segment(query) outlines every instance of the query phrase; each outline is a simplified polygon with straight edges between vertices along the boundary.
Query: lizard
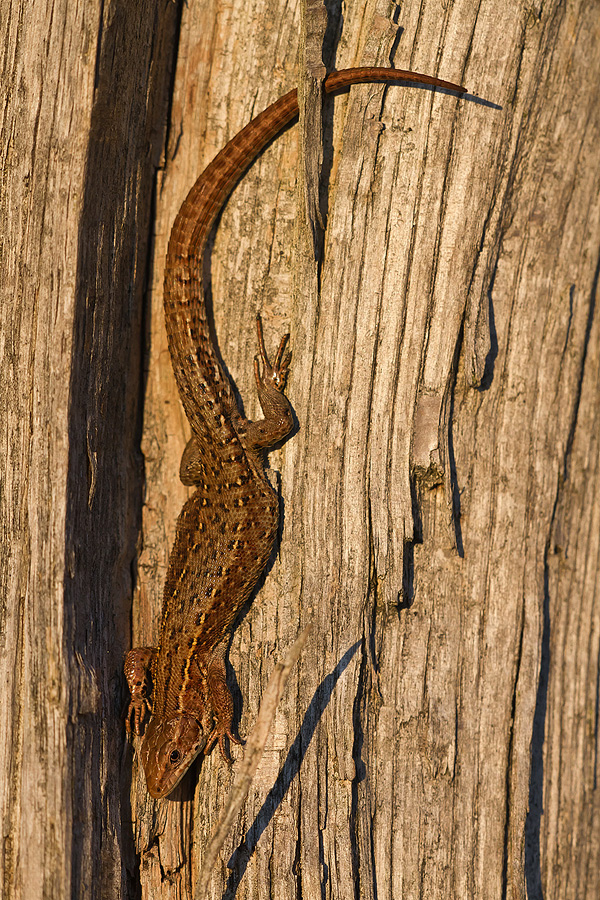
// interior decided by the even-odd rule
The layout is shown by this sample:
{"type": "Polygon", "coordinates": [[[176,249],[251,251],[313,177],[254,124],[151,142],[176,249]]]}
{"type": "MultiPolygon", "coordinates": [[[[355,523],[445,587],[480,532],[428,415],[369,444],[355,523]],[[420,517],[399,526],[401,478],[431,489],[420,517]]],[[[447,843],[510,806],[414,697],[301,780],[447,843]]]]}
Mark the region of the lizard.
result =
{"type": "MultiPolygon", "coordinates": [[[[264,471],[263,453],[288,436],[293,426],[292,410],[284,391],[291,358],[288,333],[282,337],[272,365],[266,352],[260,316],[256,321],[258,344],[254,373],[263,418],[253,423],[239,413],[232,386],[212,343],[202,287],[203,258],[211,229],[233,187],[263,148],[298,115],[297,90],[292,90],[259,114],[222,149],[194,183],[177,214],[169,237],[164,276],[164,308],[169,350],[181,400],[192,431],[181,460],[180,477],[184,485],[195,487],[179,516],[166,574],[158,647],[135,648],[126,654],[124,669],[131,696],[126,716],[126,732],[141,735],[147,711],[151,714],[139,749],[149,795],[158,799],[170,795],[200,753],[208,753],[216,743],[227,760],[226,742],[243,743],[232,731],[233,702],[226,680],[225,658],[228,641],[237,616],[250,597],[274,547],[279,521],[279,500],[264,471]]],[[[390,68],[368,67],[332,71],[323,83],[326,94],[360,83],[396,81],[434,86],[461,93],[466,89],[435,77],[390,68]]]]}

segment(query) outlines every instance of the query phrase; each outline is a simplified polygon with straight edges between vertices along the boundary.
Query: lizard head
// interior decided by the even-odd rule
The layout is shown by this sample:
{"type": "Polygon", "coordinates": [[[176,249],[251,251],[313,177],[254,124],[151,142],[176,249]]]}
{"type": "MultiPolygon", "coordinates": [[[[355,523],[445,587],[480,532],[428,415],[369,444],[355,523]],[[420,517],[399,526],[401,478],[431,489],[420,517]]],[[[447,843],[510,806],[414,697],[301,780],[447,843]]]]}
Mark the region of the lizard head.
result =
{"type": "Polygon", "coordinates": [[[148,792],[155,798],[162,798],[170,794],[183,777],[196,757],[205,748],[207,737],[200,723],[193,717],[186,715],[180,715],[166,721],[150,720],[141,748],[141,757],[146,778],[148,792]]]}

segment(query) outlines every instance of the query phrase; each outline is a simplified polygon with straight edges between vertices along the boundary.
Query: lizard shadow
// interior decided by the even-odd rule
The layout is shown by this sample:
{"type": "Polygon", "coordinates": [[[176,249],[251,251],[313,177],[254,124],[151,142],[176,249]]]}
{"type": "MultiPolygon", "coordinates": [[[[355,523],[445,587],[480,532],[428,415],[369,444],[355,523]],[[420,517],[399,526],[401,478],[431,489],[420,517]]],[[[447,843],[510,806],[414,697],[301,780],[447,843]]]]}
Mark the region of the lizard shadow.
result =
{"type": "Polygon", "coordinates": [[[262,806],[238,847],[233,853],[227,866],[232,870],[222,900],[233,900],[250,858],[260,838],[270,823],[276,810],[283,799],[300,768],[318,724],[327,706],[339,679],[362,644],[362,640],[358,640],[348,649],[330,674],[326,676],[316,689],[307,709],[297,735],[288,752],[285,760],[273,785],[262,806]]]}

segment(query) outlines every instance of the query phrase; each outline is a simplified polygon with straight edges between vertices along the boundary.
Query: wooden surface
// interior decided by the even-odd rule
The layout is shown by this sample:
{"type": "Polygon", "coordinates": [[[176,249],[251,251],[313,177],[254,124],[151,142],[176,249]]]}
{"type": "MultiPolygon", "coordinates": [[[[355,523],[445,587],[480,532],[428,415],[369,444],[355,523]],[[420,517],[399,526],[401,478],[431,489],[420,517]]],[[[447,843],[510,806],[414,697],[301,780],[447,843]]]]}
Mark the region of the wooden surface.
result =
{"type": "MultiPolygon", "coordinates": [[[[595,3],[419,2],[348,4],[331,6],[325,60],[330,68],[389,63],[465,83],[471,94],[463,100],[424,89],[360,86],[325,107],[324,206],[327,228],[318,265],[297,208],[298,128],[287,130],[252,167],[224,210],[207,265],[220,350],[251,417],[258,413],[252,376],[255,311],[261,310],[269,348],[289,326],[294,356],[288,391],[298,419],[298,433],[269,458],[283,498],[284,520],[278,556],[232,639],[229,671],[241,734],[249,732],[274,665],[309,621],[313,630],[277,712],[274,732],[244,808],[213,873],[209,898],[554,898],[595,897],[600,891],[600,809],[598,791],[600,325],[596,297],[600,252],[600,60],[596,51],[600,21],[595,3]]],[[[127,647],[156,639],[168,549],[185,491],[176,477],[187,430],[170,367],[162,316],[162,266],[170,225],[191,183],[220,147],[255,114],[295,84],[299,30],[298,6],[263,0],[236,7],[203,2],[45,6],[36,0],[16,10],[0,2],[7,92],[2,122],[2,298],[0,302],[0,419],[2,423],[0,693],[1,896],[190,898],[208,839],[233,777],[215,752],[183,782],[176,800],[150,802],[121,728],[122,654],[127,647]]]]}
{"type": "Polygon", "coordinates": [[[1,823],[0,896],[10,898],[126,897],[131,890],[135,859],[128,827],[129,801],[120,779],[124,744],[121,721],[123,652],[128,649],[133,566],[139,531],[143,469],[139,448],[141,397],[142,302],[148,254],[153,177],[160,157],[166,112],[168,70],[173,51],[174,8],[159,2],[27,2],[1,5],[3,111],[1,147],[2,292],[0,302],[1,544],[0,693],[0,819],[1,823]]]}

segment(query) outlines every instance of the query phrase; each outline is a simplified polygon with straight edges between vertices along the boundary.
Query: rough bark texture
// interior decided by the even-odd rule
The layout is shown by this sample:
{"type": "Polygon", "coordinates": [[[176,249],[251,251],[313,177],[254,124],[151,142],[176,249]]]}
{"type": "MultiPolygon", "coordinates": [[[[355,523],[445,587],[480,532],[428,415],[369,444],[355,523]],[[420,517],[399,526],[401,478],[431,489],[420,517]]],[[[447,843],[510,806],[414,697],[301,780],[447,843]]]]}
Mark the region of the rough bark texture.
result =
{"type": "Polygon", "coordinates": [[[139,453],[143,287],[148,255],[153,178],[163,144],[169,69],[173,54],[175,9],[161,2],[30,1],[0,4],[2,62],[1,175],[0,420],[2,424],[0,514],[3,538],[0,553],[0,820],[1,826],[0,895],[4,898],[126,897],[137,876],[131,832],[128,790],[121,785],[119,763],[125,753],[122,729],[122,657],[129,644],[132,566],[139,527],[143,470],[139,453]]]}
{"type": "MultiPolygon", "coordinates": [[[[308,621],[313,630],[279,708],[273,735],[242,813],[213,874],[209,898],[532,898],[588,898],[600,894],[600,808],[597,783],[600,610],[600,328],[596,297],[600,258],[599,16],[596,2],[374,2],[330,9],[324,57],[330,68],[389,63],[465,83],[473,94],[463,100],[424,89],[361,86],[324,107],[326,234],[318,265],[309,231],[297,221],[298,129],[289,129],[252,167],[223,212],[207,267],[220,350],[252,417],[258,412],[252,376],[255,310],[261,310],[269,347],[290,327],[294,356],[289,391],[299,430],[270,460],[283,496],[284,518],[278,557],[231,640],[231,682],[242,734],[248,733],[273,666],[308,621]]],[[[2,120],[2,299],[0,307],[0,418],[3,423],[0,574],[0,796],[2,896],[84,897],[192,897],[203,853],[233,777],[215,752],[182,783],[176,801],[150,802],[120,720],[123,650],[156,640],[168,550],[185,491],[176,477],[187,431],[170,366],[162,315],[163,253],[177,208],[200,170],[238,129],[296,81],[300,9],[270,0],[233,7],[208,0],[174,3],[34,3],[16,9],[0,1],[7,97],[2,120]],[[158,177],[148,315],[141,317],[154,168],[160,160],[168,90],[171,96],[164,168],[158,177]],[[147,493],[141,510],[140,430],[147,493]],[[133,629],[128,627],[133,572],[133,629]]]]}

